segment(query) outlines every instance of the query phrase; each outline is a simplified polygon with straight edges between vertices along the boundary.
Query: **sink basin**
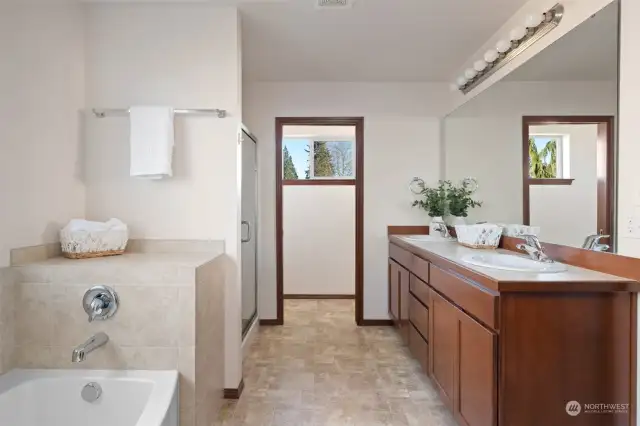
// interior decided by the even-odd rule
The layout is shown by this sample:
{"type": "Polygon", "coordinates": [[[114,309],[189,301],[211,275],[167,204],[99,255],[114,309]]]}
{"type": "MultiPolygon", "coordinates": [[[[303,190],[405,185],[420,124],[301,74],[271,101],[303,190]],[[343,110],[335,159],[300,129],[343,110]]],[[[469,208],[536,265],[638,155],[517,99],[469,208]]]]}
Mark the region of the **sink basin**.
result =
{"type": "Polygon", "coordinates": [[[538,273],[555,273],[567,271],[566,265],[558,263],[547,263],[539,262],[523,257],[499,253],[485,253],[483,254],[470,254],[462,257],[462,261],[469,264],[477,266],[503,270],[538,273]]]}
{"type": "Polygon", "coordinates": [[[405,239],[412,242],[455,242],[455,239],[446,239],[438,235],[407,235],[409,236],[404,236],[405,239]]]}

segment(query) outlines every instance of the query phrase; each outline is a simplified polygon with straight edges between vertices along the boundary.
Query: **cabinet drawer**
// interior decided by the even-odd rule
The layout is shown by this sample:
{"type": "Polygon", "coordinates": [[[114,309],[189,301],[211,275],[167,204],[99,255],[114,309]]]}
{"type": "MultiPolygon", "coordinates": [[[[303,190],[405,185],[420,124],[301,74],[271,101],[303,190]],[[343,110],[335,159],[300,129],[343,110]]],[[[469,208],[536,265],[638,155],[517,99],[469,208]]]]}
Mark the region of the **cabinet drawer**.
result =
{"type": "Polygon", "coordinates": [[[424,338],[428,340],[429,338],[428,329],[429,331],[429,310],[417,299],[411,294],[409,304],[409,317],[410,321],[417,330],[421,333],[424,338]]]}
{"type": "Polygon", "coordinates": [[[430,306],[429,295],[429,288],[426,283],[421,280],[415,276],[411,275],[410,280],[410,289],[414,296],[419,300],[426,306],[428,307],[430,306]]]}
{"type": "Polygon", "coordinates": [[[409,336],[409,348],[411,353],[415,359],[419,361],[423,371],[426,375],[428,372],[428,363],[429,351],[428,344],[416,329],[416,328],[410,325],[409,336]]]}
{"type": "Polygon", "coordinates": [[[413,254],[394,244],[389,244],[389,257],[391,258],[401,265],[407,269],[411,269],[412,265],[412,260],[413,254]]]}
{"type": "Polygon", "coordinates": [[[429,283],[429,271],[430,263],[427,261],[417,256],[413,255],[412,263],[411,272],[419,278],[426,283],[429,283]]]}
{"type": "Polygon", "coordinates": [[[498,295],[488,290],[469,280],[431,265],[430,270],[430,285],[432,287],[452,301],[456,305],[486,325],[496,330],[499,328],[497,317],[498,295]]]}

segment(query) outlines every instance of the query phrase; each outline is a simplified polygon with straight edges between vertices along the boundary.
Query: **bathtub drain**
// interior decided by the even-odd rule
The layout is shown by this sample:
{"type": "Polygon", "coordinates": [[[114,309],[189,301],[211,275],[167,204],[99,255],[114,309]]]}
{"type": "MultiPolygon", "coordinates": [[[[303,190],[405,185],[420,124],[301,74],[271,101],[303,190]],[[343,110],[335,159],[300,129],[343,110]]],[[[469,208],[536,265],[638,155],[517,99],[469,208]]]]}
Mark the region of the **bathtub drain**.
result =
{"type": "Polygon", "coordinates": [[[99,399],[102,393],[102,388],[98,383],[93,382],[86,384],[83,388],[81,392],[81,396],[83,400],[87,402],[92,403],[99,399]]]}

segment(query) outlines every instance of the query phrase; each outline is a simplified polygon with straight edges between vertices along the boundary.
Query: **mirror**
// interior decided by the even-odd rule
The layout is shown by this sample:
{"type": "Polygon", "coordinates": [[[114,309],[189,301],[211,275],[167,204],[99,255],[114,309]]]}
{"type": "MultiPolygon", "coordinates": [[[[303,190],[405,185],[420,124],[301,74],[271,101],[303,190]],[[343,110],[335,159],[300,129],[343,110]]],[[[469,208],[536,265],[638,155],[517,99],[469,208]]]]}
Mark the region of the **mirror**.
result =
{"type": "MultiPolygon", "coordinates": [[[[618,19],[619,1],[616,0],[495,84],[447,116],[444,122],[445,154],[445,175],[447,180],[458,181],[468,176],[476,177],[480,185],[474,197],[484,205],[469,212],[468,223],[487,221],[497,223],[531,225],[543,242],[582,247],[590,234],[614,235],[615,161],[615,129],[618,101],[618,19]]],[[[591,249],[614,251],[614,238],[601,238],[598,244],[591,242],[591,249]]]]}

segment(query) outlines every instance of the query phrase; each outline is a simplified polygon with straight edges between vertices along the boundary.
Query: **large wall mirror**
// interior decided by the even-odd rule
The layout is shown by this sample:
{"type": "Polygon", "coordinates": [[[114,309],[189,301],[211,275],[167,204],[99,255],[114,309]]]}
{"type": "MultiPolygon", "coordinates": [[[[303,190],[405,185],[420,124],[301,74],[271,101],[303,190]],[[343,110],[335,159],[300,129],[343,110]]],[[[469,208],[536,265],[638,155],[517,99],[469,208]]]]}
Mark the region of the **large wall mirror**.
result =
{"type": "Polygon", "coordinates": [[[616,0],[504,78],[450,114],[444,121],[446,152],[445,178],[456,181],[472,175],[479,181],[479,188],[475,195],[484,204],[470,213],[470,220],[531,225],[536,229],[541,241],[579,247],[587,245],[592,249],[616,251],[613,237],[587,238],[598,234],[614,236],[615,230],[615,158],[618,93],[618,29],[619,1],[616,0]]]}

